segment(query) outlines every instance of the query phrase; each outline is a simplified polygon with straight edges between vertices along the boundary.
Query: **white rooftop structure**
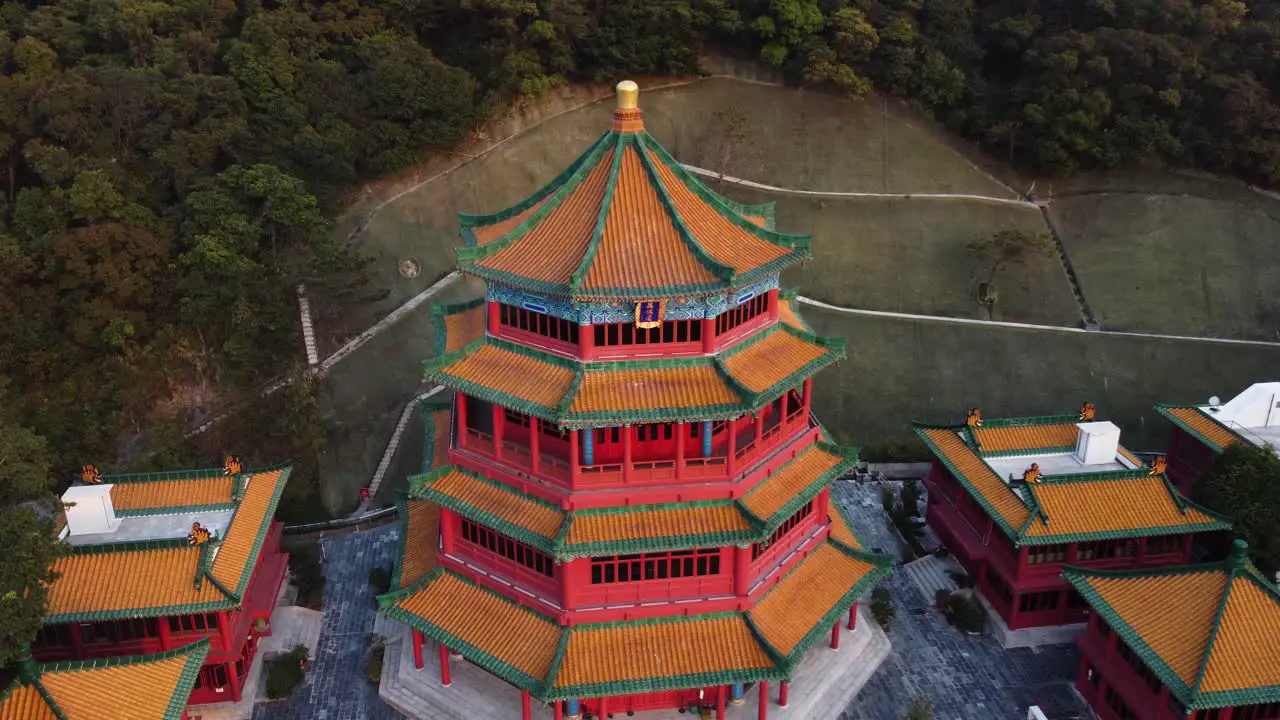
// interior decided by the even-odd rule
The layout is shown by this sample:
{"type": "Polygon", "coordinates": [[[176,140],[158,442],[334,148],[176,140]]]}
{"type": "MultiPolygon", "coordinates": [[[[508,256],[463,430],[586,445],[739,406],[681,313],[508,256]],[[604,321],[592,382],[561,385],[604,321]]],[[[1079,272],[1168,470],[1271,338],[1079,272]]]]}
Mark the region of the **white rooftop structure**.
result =
{"type": "Polygon", "coordinates": [[[234,508],[120,517],[115,514],[111,494],[112,484],[72,486],[61,497],[65,508],[67,525],[60,537],[70,545],[81,546],[126,542],[181,539],[189,535],[193,523],[199,522],[215,537],[223,537],[234,513],[234,508]]]}
{"type": "Polygon", "coordinates": [[[1055,451],[1033,450],[1023,454],[991,455],[981,458],[995,474],[1008,484],[1012,481],[1020,481],[1024,473],[1033,463],[1038,465],[1042,476],[1112,472],[1138,469],[1140,465],[1121,452],[1120,439],[1120,428],[1110,421],[1076,423],[1077,437],[1075,447],[1069,451],[1055,451]]]}
{"type": "Polygon", "coordinates": [[[1259,447],[1269,446],[1280,452],[1280,382],[1255,383],[1223,405],[1200,405],[1200,410],[1259,447]]]}

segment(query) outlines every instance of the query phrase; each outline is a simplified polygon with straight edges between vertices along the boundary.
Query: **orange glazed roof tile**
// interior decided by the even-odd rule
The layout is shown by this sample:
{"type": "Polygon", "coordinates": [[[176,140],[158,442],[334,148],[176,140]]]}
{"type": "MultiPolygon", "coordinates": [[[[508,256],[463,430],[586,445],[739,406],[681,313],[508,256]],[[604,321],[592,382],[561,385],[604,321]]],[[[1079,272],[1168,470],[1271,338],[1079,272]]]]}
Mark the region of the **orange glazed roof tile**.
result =
{"type": "Polygon", "coordinates": [[[710,361],[697,364],[688,364],[672,367],[629,367],[621,363],[622,369],[614,370],[606,368],[585,371],[580,388],[568,410],[575,414],[592,414],[609,413],[624,407],[634,411],[654,411],[666,408],[688,409],[693,408],[739,405],[740,399],[710,361]]]}
{"type": "Polygon", "coordinates": [[[571,514],[560,555],[564,557],[583,557],[595,554],[610,554],[724,545],[756,540],[759,534],[749,520],[732,501],[705,501],[578,510],[571,514]]]}
{"type": "Polygon", "coordinates": [[[803,653],[815,639],[829,630],[832,620],[847,611],[867,587],[888,575],[891,558],[866,555],[841,549],[829,543],[823,543],[790,571],[782,580],[762,597],[747,615],[763,639],[781,656],[793,660],[803,653]]]}
{"type": "Polygon", "coordinates": [[[1184,533],[1189,527],[1199,525],[1205,530],[1228,528],[1221,518],[1180,502],[1162,476],[1135,476],[1131,473],[1116,473],[1123,476],[1112,479],[1093,479],[1083,476],[1073,480],[1044,482],[1029,487],[1041,509],[1023,533],[1029,537],[1075,535],[1088,535],[1126,530],[1149,530],[1154,534],[1163,529],[1184,533]]]}
{"type": "Polygon", "coordinates": [[[849,520],[837,502],[832,501],[828,505],[828,517],[830,524],[830,539],[855,550],[864,550],[863,546],[857,537],[849,520]]]}
{"type": "Polygon", "coordinates": [[[399,512],[401,529],[394,582],[394,588],[401,588],[421,580],[426,574],[435,569],[440,538],[440,515],[439,506],[425,500],[403,498],[399,504],[399,512]]]}
{"type": "Polygon", "coordinates": [[[799,333],[784,325],[776,325],[772,328],[723,353],[722,363],[727,372],[750,393],[761,394],[805,371],[813,372],[842,358],[844,353],[843,339],[817,337],[806,333],[799,333]]]}
{"type": "Polygon", "coordinates": [[[450,435],[452,419],[452,405],[449,400],[435,402],[425,401],[421,406],[424,429],[424,453],[423,472],[448,464],[448,457],[451,441],[450,435]]]}
{"type": "Polygon", "coordinates": [[[0,697],[0,720],[177,720],[181,717],[201,666],[209,651],[209,641],[206,639],[165,653],[74,662],[52,663],[20,669],[20,676],[0,697]]]}
{"type": "Polygon", "coordinates": [[[543,500],[520,492],[504,484],[451,465],[446,465],[427,474],[410,479],[410,497],[428,500],[505,534],[543,549],[548,549],[564,523],[564,512],[557,507],[543,500]]]}
{"type": "Polygon", "coordinates": [[[776,470],[743,497],[741,503],[751,514],[764,523],[777,516],[788,517],[815,496],[834,479],[851,471],[858,461],[856,451],[844,450],[822,442],[807,447],[797,456],[776,470]]]}
{"type": "MultiPolygon", "coordinates": [[[[50,587],[46,623],[84,622],[135,617],[151,617],[184,612],[202,612],[238,606],[242,599],[263,545],[290,470],[286,466],[243,474],[245,485],[239,500],[227,504],[179,505],[162,514],[151,508],[137,514],[150,515],[165,514],[199,516],[201,509],[231,514],[225,530],[208,545],[190,546],[184,535],[164,539],[119,541],[111,544],[75,544],[69,554],[56,560],[53,569],[61,575],[50,587]]],[[[210,475],[218,470],[102,477],[112,485],[112,498],[119,488],[136,484],[157,486],[157,498],[173,497],[177,490],[164,487],[171,483],[191,483],[196,490],[213,486],[210,475]]],[[[127,513],[119,513],[125,523],[132,522],[127,513]]],[[[182,534],[190,529],[183,520],[182,534]]],[[[147,497],[143,491],[134,497],[147,497]]]]}
{"type": "Polygon", "coordinates": [[[483,336],[486,328],[486,305],[484,297],[480,297],[467,302],[433,306],[432,310],[436,336],[436,355],[441,355],[459,350],[483,336]]]}
{"type": "Polygon", "coordinates": [[[1162,406],[1156,406],[1157,411],[1180,427],[1199,439],[1214,450],[1221,450],[1239,441],[1238,435],[1212,418],[1197,407],[1162,406]]]}
{"type": "Polygon", "coordinates": [[[779,291],[778,302],[779,320],[797,330],[804,332],[812,332],[812,330],[799,314],[797,294],[794,289],[779,291]]]}
{"type": "Polygon", "coordinates": [[[1075,422],[1065,423],[1001,426],[976,428],[974,432],[980,453],[1003,452],[1018,450],[1028,451],[1055,448],[1075,447],[1078,431],[1075,422]]]}
{"type": "Polygon", "coordinates": [[[561,628],[549,619],[452,573],[437,568],[420,583],[378,598],[379,604],[384,615],[409,625],[467,657],[472,662],[523,689],[537,691],[546,677],[560,642],[561,628]]]}
{"type": "Polygon", "coordinates": [[[474,396],[543,417],[549,409],[556,409],[569,390],[575,374],[573,363],[487,337],[458,352],[428,362],[427,377],[474,396]]]}
{"type": "Polygon", "coordinates": [[[178,480],[165,480],[141,482],[130,482],[112,481],[111,500],[117,514],[124,515],[146,511],[171,511],[178,508],[187,507],[222,505],[230,506],[233,502],[232,496],[234,479],[219,471],[209,477],[178,480]]]}
{"type": "Polygon", "coordinates": [[[1063,575],[1188,710],[1280,702],[1280,592],[1247,561],[1244,541],[1238,541],[1230,558],[1216,563],[1153,570],[1099,571],[1068,567],[1063,575]]]}
{"type": "Polygon", "coordinates": [[[461,232],[466,246],[457,250],[460,268],[489,281],[540,293],[586,300],[632,300],[657,295],[715,294],[758,281],[810,256],[807,237],[783,235],[772,230],[772,206],[744,206],[717,195],[675,161],[643,129],[638,109],[624,109],[626,116],[554,180],[517,205],[492,215],[461,215],[461,232]]]}
{"type": "Polygon", "coordinates": [[[989,512],[1002,520],[1006,526],[1016,529],[1023,527],[1030,514],[1026,504],[984,463],[980,457],[967,446],[954,429],[917,427],[917,434],[935,449],[935,454],[949,466],[958,479],[969,484],[970,490],[980,502],[986,506],[989,512]]]}
{"type": "Polygon", "coordinates": [[[577,625],[569,630],[568,639],[548,697],[553,698],[654,692],[698,685],[753,681],[780,677],[778,670],[739,613],[602,624],[577,625]]]}

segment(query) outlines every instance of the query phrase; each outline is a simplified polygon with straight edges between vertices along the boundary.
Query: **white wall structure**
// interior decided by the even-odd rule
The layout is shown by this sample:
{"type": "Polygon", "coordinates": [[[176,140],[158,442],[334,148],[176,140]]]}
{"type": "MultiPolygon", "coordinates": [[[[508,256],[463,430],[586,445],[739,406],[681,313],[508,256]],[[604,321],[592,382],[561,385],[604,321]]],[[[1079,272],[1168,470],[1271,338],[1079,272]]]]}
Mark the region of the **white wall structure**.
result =
{"type": "Polygon", "coordinates": [[[1234,423],[1246,428],[1271,427],[1280,426],[1280,382],[1255,383],[1225,404],[1215,409],[1209,409],[1210,414],[1224,424],[1234,423]]]}
{"type": "Polygon", "coordinates": [[[73,486],[64,493],[61,499],[64,504],[68,531],[71,536],[112,533],[119,528],[121,521],[116,517],[111,496],[112,484],[94,485],[73,486]]]}
{"type": "Polygon", "coordinates": [[[1078,434],[1075,452],[1076,459],[1083,465],[1097,465],[1114,463],[1118,451],[1120,434],[1120,428],[1110,421],[1077,423],[1078,434]]]}

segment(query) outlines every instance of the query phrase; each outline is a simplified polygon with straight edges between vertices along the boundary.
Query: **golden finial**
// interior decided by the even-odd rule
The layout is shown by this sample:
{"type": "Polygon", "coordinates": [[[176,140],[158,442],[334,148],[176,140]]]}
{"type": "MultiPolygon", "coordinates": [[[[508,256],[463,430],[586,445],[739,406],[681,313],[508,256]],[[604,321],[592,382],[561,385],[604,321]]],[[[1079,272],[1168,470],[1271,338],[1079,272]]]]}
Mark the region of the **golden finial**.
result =
{"type": "Polygon", "coordinates": [[[102,475],[100,470],[95,466],[91,464],[87,464],[81,467],[80,476],[81,480],[87,483],[94,484],[100,483],[102,475]]]}
{"type": "Polygon", "coordinates": [[[1040,469],[1038,463],[1033,463],[1024,471],[1022,479],[1025,483],[1032,484],[1041,482],[1042,474],[1040,469]]]}
{"type": "Polygon", "coordinates": [[[1154,458],[1150,466],[1149,474],[1153,476],[1165,473],[1167,469],[1167,460],[1165,456],[1159,456],[1154,458]]]}
{"type": "Polygon", "coordinates": [[[226,476],[233,476],[242,472],[242,465],[238,456],[227,455],[224,460],[224,472],[226,476]]]}
{"type": "Polygon", "coordinates": [[[200,545],[208,543],[211,539],[211,535],[210,531],[198,522],[193,522],[191,532],[187,535],[187,540],[190,545],[200,545]]]}
{"type": "Polygon", "coordinates": [[[971,428],[977,428],[982,426],[982,415],[980,409],[975,407],[970,410],[966,413],[966,425],[971,428]]]}
{"type": "Polygon", "coordinates": [[[1082,406],[1078,418],[1080,422],[1089,422],[1094,420],[1096,413],[1096,409],[1094,403],[1090,402],[1085,402],[1082,406]]]}
{"type": "Polygon", "coordinates": [[[628,80],[620,81],[616,86],[617,102],[617,109],[629,110],[638,108],[638,99],[639,87],[634,81],[628,80]]]}

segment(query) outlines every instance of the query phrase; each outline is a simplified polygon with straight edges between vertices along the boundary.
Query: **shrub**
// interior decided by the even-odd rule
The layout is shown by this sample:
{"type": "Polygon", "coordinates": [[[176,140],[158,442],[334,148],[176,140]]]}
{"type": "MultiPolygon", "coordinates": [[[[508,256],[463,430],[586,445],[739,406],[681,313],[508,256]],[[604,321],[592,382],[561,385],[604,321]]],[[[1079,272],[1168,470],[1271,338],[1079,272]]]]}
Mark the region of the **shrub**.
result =
{"type": "Polygon", "coordinates": [[[986,617],[985,611],[975,598],[956,595],[950,599],[948,618],[961,631],[972,634],[979,634],[985,629],[986,617]]]}
{"type": "Polygon", "coordinates": [[[392,578],[390,570],[384,567],[376,567],[370,570],[368,581],[373,590],[375,605],[377,596],[385,594],[391,590],[392,578]]]}
{"type": "Polygon", "coordinates": [[[375,636],[372,640],[370,650],[370,656],[364,672],[366,680],[372,684],[379,684],[384,660],[385,650],[385,639],[380,636],[375,636]]]}
{"type": "Polygon", "coordinates": [[[323,593],[325,582],[323,573],[319,548],[315,543],[298,547],[290,553],[289,568],[291,578],[298,591],[297,605],[313,609],[320,609],[323,604],[323,593]]]}
{"type": "Polygon", "coordinates": [[[935,606],[945,613],[949,612],[952,591],[944,588],[941,588],[935,591],[935,606]]]}
{"type": "Polygon", "coordinates": [[[304,681],[306,665],[309,660],[309,651],[304,645],[296,645],[291,651],[275,659],[268,662],[267,675],[267,690],[268,698],[272,700],[282,699],[287,697],[304,681]]]}
{"type": "Polygon", "coordinates": [[[887,515],[892,516],[895,511],[895,500],[892,488],[883,484],[880,488],[882,507],[887,515]]]}
{"type": "Polygon", "coordinates": [[[931,705],[928,700],[920,696],[916,696],[911,700],[906,714],[904,720],[933,720],[934,714],[931,705]]]}
{"type": "Polygon", "coordinates": [[[874,589],[871,595],[871,609],[873,616],[882,628],[887,630],[890,624],[896,615],[896,610],[893,604],[891,596],[887,588],[882,586],[874,589]]]}
{"type": "Polygon", "coordinates": [[[919,503],[921,496],[920,483],[914,479],[908,479],[903,482],[899,492],[899,504],[903,513],[912,518],[919,516],[919,503]]]}

